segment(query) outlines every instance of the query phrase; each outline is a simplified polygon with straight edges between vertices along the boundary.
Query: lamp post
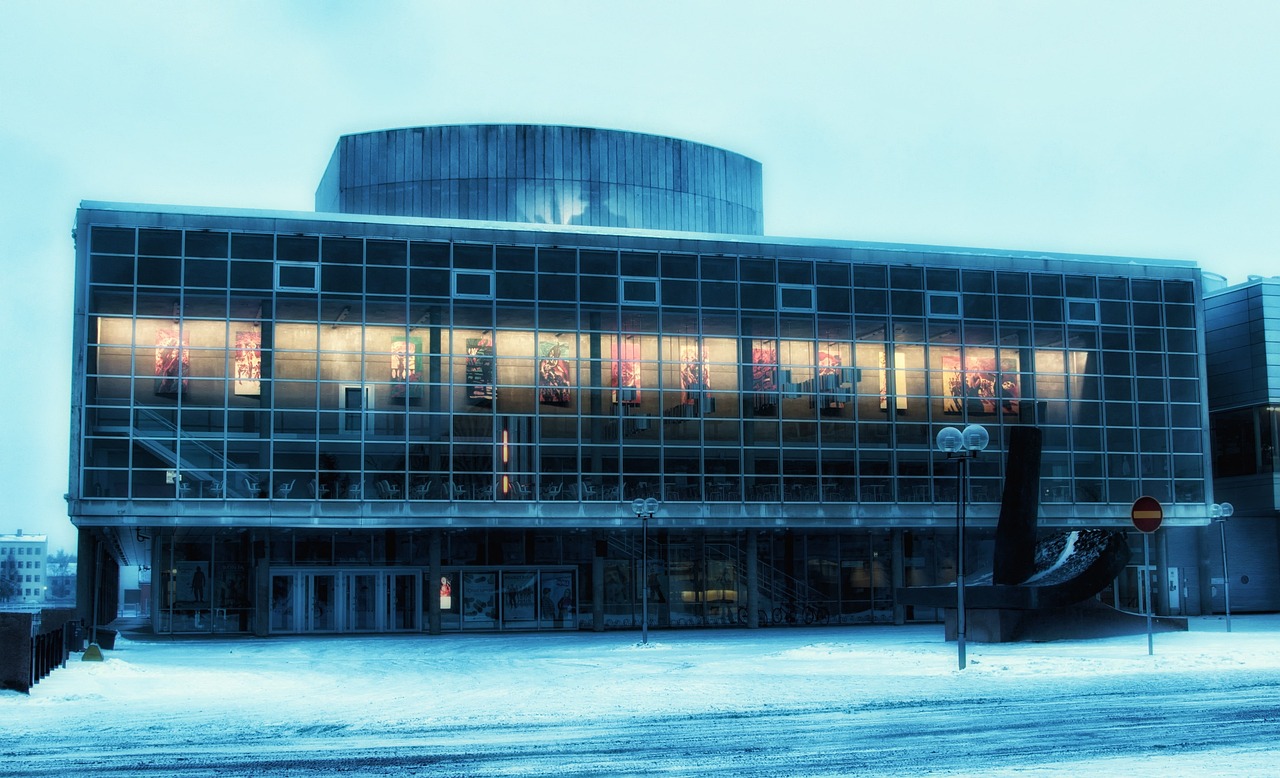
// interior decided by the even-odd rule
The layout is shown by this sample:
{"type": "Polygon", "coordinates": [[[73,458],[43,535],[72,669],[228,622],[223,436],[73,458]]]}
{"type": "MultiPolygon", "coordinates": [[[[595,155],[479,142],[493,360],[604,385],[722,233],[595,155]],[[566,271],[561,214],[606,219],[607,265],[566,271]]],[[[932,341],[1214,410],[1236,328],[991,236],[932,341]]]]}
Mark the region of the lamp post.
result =
{"type": "Polygon", "coordinates": [[[1231,618],[1229,592],[1228,554],[1225,530],[1226,520],[1235,513],[1232,503],[1222,503],[1210,505],[1210,516],[1219,524],[1223,563],[1223,578],[1226,624],[1227,631],[1231,632],[1231,618]]]}
{"type": "Polygon", "coordinates": [[[656,498],[650,497],[642,499],[638,498],[632,501],[631,506],[633,511],[642,524],[642,571],[641,575],[642,593],[642,644],[647,645],[648,641],[648,606],[647,547],[647,522],[656,512],[659,506],[659,502],[656,498]]]}
{"type": "Polygon", "coordinates": [[[957,636],[959,669],[963,670],[966,666],[966,626],[964,596],[965,592],[965,511],[967,500],[967,463],[987,447],[990,439],[987,430],[979,424],[970,424],[962,431],[952,427],[943,428],[936,436],[936,447],[946,454],[946,458],[957,460],[957,547],[956,551],[957,579],[957,636]]]}

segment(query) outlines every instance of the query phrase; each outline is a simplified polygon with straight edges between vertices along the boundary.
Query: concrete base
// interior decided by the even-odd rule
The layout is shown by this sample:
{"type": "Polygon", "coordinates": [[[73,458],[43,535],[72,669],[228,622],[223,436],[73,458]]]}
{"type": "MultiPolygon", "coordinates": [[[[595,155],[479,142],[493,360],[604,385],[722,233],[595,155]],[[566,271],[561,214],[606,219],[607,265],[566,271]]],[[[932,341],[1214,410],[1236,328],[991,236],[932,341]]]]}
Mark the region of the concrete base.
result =
{"type": "MultiPolygon", "coordinates": [[[[1003,642],[1082,639],[1145,634],[1147,629],[1146,616],[1117,610],[1093,599],[1075,605],[1037,610],[987,609],[966,609],[966,640],[970,642],[998,643],[1003,642]]],[[[1152,631],[1157,632],[1187,631],[1188,620],[1184,617],[1157,617],[1152,619],[1152,631]]],[[[952,641],[957,637],[956,610],[944,609],[945,640],[952,641]]]]}

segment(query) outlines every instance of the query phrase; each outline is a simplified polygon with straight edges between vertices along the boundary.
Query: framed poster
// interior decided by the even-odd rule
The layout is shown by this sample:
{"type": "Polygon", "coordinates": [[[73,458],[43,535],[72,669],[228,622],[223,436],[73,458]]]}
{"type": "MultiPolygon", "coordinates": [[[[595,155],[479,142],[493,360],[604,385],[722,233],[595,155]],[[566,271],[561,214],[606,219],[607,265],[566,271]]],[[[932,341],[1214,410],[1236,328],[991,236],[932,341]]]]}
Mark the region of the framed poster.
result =
{"type": "Polygon", "coordinates": [[[576,608],[573,585],[573,573],[568,571],[561,572],[544,572],[541,576],[539,615],[539,620],[542,625],[572,628],[576,626],[576,608]]]}
{"type": "Polygon", "coordinates": [[[210,566],[207,561],[181,561],[174,564],[177,571],[176,582],[176,595],[173,603],[185,603],[198,608],[203,607],[208,607],[211,600],[212,585],[209,578],[210,566]]]}
{"type": "Polygon", "coordinates": [[[157,329],[156,338],[154,371],[155,379],[154,393],[159,396],[178,397],[188,386],[189,367],[189,347],[187,334],[176,328],[157,329]]]}
{"type": "Polygon", "coordinates": [[[614,342],[611,347],[612,366],[611,371],[612,400],[615,405],[623,405],[636,406],[640,404],[641,396],[641,387],[639,369],[640,351],[639,344],[629,338],[614,342]]]}
{"type": "Polygon", "coordinates": [[[709,372],[706,362],[706,350],[700,343],[695,345],[685,346],[681,352],[681,367],[680,378],[683,395],[682,399],[684,404],[698,404],[711,389],[709,372]]]}
{"type": "Polygon", "coordinates": [[[391,391],[391,399],[418,399],[421,395],[421,384],[423,376],[422,363],[422,339],[418,337],[392,337],[392,346],[390,376],[393,384],[391,391]]]}
{"type": "Polygon", "coordinates": [[[563,406],[569,405],[571,400],[571,379],[568,359],[570,355],[570,345],[558,340],[540,341],[538,347],[539,354],[538,369],[538,399],[541,404],[563,406]]]}
{"type": "Polygon", "coordinates": [[[537,573],[533,571],[510,571],[503,573],[503,607],[502,618],[504,623],[534,621],[536,617],[536,605],[537,573]]]}
{"type": "Polygon", "coordinates": [[[461,577],[462,589],[462,618],[464,626],[477,627],[491,627],[497,624],[496,573],[463,573],[461,577]]]}
{"type": "Polygon", "coordinates": [[[439,584],[439,592],[440,610],[444,612],[454,611],[453,588],[453,583],[451,574],[445,574],[440,577],[439,584]]]}
{"type": "Polygon", "coordinates": [[[235,348],[233,368],[233,393],[238,396],[260,396],[261,362],[261,333],[256,330],[244,330],[235,332],[235,348]]]}
{"type": "Polygon", "coordinates": [[[494,344],[491,336],[487,334],[478,338],[470,338],[466,340],[466,377],[468,398],[473,404],[482,405],[491,404],[495,397],[494,372],[494,344]]]}

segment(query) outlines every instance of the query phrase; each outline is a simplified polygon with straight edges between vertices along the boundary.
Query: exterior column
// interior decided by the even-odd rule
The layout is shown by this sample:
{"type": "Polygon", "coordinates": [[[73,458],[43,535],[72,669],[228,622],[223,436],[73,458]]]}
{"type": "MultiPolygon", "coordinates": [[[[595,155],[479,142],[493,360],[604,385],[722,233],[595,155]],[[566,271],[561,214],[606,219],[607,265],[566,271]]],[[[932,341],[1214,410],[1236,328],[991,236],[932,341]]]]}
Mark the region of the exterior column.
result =
{"type": "MultiPolygon", "coordinates": [[[[78,529],[77,544],[76,611],[78,619],[88,628],[92,628],[94,615],[93,610],[95,591],[94,582],[97,575],[96,554],[96,543],[91,529],[82,527],[78,529]]],[[[86,641],[89,639],[86,631],[86,641]]]]}
{"type": "Polygon", "coordinates": [[[893,624],[902,626],[905,622],[905,607],[897,601],[897,592],[903,588],[905,579],[904,560],[904,543],[903,530],[893,528],[890,532],[891,540],[891,581],[893,596],[893,624]]]}
{"type": "MultiPolygon", "coordinates": [[[[1181,613],[1184,608],[1182,601],[1181,590],[1175,593],[1171,590],[1169,576],[1170,569],[1169,560],[1169,547],[1168,536],[1172,529],[1166,526],[1157,531],[1152,539],[1155,560],[1154,565],[1156,569],[1155,578],[1158,593],[1155,599],[1158,615],[1175,615],[1172,605],[1175,600],[1178,604],[1178,609],[1181,613]]],[[[1183,587],[1180,579],[1178,585],[1179,590],[1183,587]]]]}
{"type": "Polygon", "coordinates": [[[442,553],[442,538],[440,529],[430,530],[429,543],[429,568],[428,591],[424,593],[428,607],[428,634],[437,635],[441,633],[441,617],[440,582],[442,575],[441,557],[442,553]]]}
{"type": "Polygon", "coordinates": [[[152,634],[159,634],[158,622],[161,617],[163,600],[163,588],[160,584],[165,578],[159,574],[164,563],[163,554],[163,544],[164,532],[158,528],[153,531],[149,563],[151,570],[151,584],[149,588],[149,612],[150,630],[152,634]]]}
{"type": "Polygon", "coordinates": [[[758,534],[754,529],[747,532],[745,553],[747,625],[749,629],[759,629],[759,583],[758,560],[758,534]]]}
{"type": "Polygon", "coordinates": [[[604,569],[604,559],[608,543],[597,534],[594,546],[594,553],[592,561],[592,617],[593,632],[603,632],[605,628],[604,615],[605,582],[604,569]]]}
{"type": "Polygon", "coordinates": [[[252,631],[255,636],[267,636],[270,632],[270,625],[272,598],[272,590],[271,586],[269,536],[265,531],[255,531],[252,543],[254,600],[255,604],[252,621],[252,631]]]}

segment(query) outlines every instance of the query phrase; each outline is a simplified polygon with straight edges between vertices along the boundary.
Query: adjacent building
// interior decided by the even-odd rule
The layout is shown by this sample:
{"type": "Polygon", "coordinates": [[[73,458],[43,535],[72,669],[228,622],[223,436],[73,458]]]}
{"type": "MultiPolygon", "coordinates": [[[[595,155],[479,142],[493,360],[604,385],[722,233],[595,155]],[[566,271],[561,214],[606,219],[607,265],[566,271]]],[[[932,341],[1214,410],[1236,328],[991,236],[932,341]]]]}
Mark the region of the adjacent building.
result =
{"type": "MultiPolygon", "coordinates": [[[[1153,589],[1164,612],[1200,612],[1200,528],[1207,524],[1211,494],[1201,271],[1190,262],[764,236],[760,163],[705,144],[635,133],[559,126],[483,125],[414,128],[343,136],[317,190],[315,213],[83,202],[77,214],[73,432],[68,510],[81,533],[79,564],[147,564],[153,571],[150,610],[155,630],[272,633],[628,628],[638,626],[644,600],[654,627],[936,620],[941,614],[895,603],[894,585],[945,583],[955,576],[956,470],[933,446],[941,427],[982,423],[992,445],[973,465],[968,508],[973,568],[981,564],[1000,504],[1006,433],[1020,424],[1044,429],[1042,526],[1127,528],[1134,498],[1156,496],[1166,511],[1152,570],[1132,565],[1105,596],[1122,607],[1139,608],[1153,589]],[[637,499],[656,499],[644,547],[637,499]]],[[[102,573],[81,574],[82,604],[102,573]]]]}
{"type": "Polygon", "coordinates": [[[11,606],[28,606],[45,604],[48,575],[47,565],[48,551],[47,536],[26,534],[20,529],[14,534],[0,535],[0,604],[11,606]]]}
{"type": "Polygon", "coordinates": [[[1202,541],[1209,574],[1201,581],[1214,612],[1225,612],[1228,592],[1232,611],[1280,611],[1280,481],[1273,461],[1278,441],[1277,414],[1280,410],[1280,278],[1255,278],[1243,284],[1206,292],[1206,340],[1214,488],[1217,499],[1234,507],[1234,513],[1222,526],[1206,527],[1202,541]],[[1229,590],[1224,584],[1224,564],[1229,577],[1229,590]],[[1225,558],[1221,551],[1224,538],[1228,549],[1225,558]]]}

